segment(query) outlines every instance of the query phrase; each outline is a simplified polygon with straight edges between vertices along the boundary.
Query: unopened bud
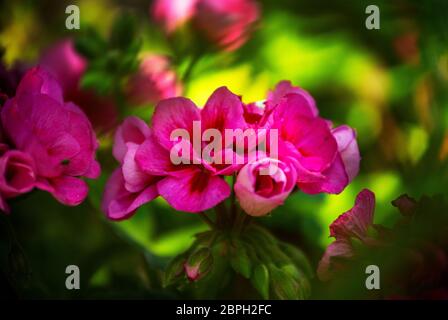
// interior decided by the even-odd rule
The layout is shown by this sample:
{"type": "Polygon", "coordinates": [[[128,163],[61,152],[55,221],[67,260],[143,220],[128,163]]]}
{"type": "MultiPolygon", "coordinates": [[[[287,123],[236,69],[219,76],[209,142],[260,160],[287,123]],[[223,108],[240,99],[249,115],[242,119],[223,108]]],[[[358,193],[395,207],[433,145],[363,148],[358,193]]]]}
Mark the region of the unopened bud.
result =
{"type": "Polygon", "coordinates": [[[213,256],[210,249],[206,248],[202,248],[196,251],[190,256],[188,260],[184,265],[185,271],[187,278],[191,281],[195,281],[201,278],[210,271],[213,264],[213,256]]]}

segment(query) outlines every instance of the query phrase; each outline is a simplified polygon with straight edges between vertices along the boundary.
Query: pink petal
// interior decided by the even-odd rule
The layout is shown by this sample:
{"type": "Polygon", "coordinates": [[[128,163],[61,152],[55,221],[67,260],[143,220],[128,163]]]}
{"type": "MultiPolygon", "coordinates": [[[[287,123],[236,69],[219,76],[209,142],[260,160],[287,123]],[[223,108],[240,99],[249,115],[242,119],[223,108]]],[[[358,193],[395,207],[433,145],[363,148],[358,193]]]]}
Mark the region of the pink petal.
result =
{"type": "Polygon", "coordinates": [[[200,121],[200,111],[191,100],[180,97],[172,98],[160,101],[157,105],[152,120],[152,128],[157,142],[164,148],[169,151],[175,143],[169,139],[173,131],[177,129],[185,129],[189,134],[191,139],[193,139],[193,121],[200,121]]]}
{"type": "Polygon", "coordinates": [[[374,193],[367,189],[363,189],[357,196],[354,207],[350,210],[339,216],[330,226],[330,236],[334,237],[337,239],[345,239],[351,237],[356,237],[361,240],[365,239],[367,236],[367,230],[373,223],[373,219],[375,207],[375,197],[374,193]]]}
{"type": "Polygon", "coordinates": [[[135,155],[139,147],[140,146],[136,144],[128,141],[127,146],[128,150],[123,161],[122,170],[123,175],[125,182],[125,188],[130,192],[138,192],[145,188],[149,183],[151,181],[152,177],[147,174],[140,169],[135,160],[135,155]]]}
{"type": "Polygon", "coordinates": [[[210,128],[216,129],[223,133],[224,138],[224,129],[245,129],[246,124],[243,116],[244,112],[243,105],[240,98],[225,87],[217,88],[210,97],[201,111],[202,129],[204,130],[210,128]]]}
{"type": "Polygon", "coordinates": [[[35,186],[36,178],[33,159],[27,154],[17,150],[10,150],[0,157],[0,192],[4,198],[14,197],[32,190],[35,186]]]}
{"type": "Polygon", "coordinates": [[[297,179],[295,169],[285,164],[285,163],[268,158],[264,158],[248,164],[243,167],[239,173],[234,187],[236,195],[241,206],[246,213],[253,216],[260,216],[265,215],[283,203],[293,189],[297,179]],[[270,164],[276,164],[278,169],[270,175],[259,176],[259,168],[268,168],[270,164]]]}
{"type": "Polygon", "coordinates": [[[356,139],[356,132],[351,128],[347,126],[341,126],[334,129],[332,132],[336,140],[338,145],[338,149],[341,155],[344,165],[346,171],[350,182],[356,177],[359,171],[360,161],[361,157],[356,139]]]}
{"type": "Polygon", "coordinates": [[[63,101],[62,89],[61,88],[55,77],[43,68],[38,66],[33,68],[28,71],[22,79],[17,89],[16,96],[19,101],[19,104],[22,104],[21,99],[30,96],[37,94],[42,94],[47,95],[56,100],[57,102],[62,103],[63,101]]]}
{"type": "Polygon", "coordinates": [[[340,239],[342,240],[337,240],[329,245],[326,250],[318,265],[317,272],[318,278],[322,281],[327,281],[331,279],[333,275],[333,272],[339,267],[333,259],[334,258],[353,258],[354,254],[352,246],[350,242],[344,239],[340,239]]]}
{"type": "Polygon", "coordinates": [[[40,64],[55,76],[61,85],[64,92],[65,97],[67,97],[67,93],[73,92],[77,90],[79,82],[86,68],[86,62],[84,58],[75,51],[73,40],[69,39],[65,39],[58,42],[45,51],[40,60],[40,64]]]}
{"type": "Polygon", "coordinates": [[[312,116],[316,117],[319,113],[314,99],[308,92],[303,89],[299,87],[292,86],[290,81],[280,81],[275,88],[274,91],[269,92],[267,100],[269,107],[279,104],[284,97],[289,94],[293,94],[297,95],[301,97],[301,99],[296,98],[296,102],[295,106],[300,109],[308,109],[312,116]]]}
{"type": "Polygon", "coordinates": [[[130,116],[124,120],[123,124],[118,128],[115,134],[115,137],[113,149],[113,155],[121,164],[123,160],[127,150],[126,143],[130,142],[134,143],[138,145],[142,144],[150,135],[150,130],[148,126],[144,121],[139,118],[134,116],[130,116]]]}
{"type": "Polygon", "coordinates": [[[177,173],[178,176],[168,177],[158,182],[157,186],[161,196],[176,210],[197,213],[212,208],[230,196],[230,188],[223,178],[211,175],[198,169],[189,169],[177,173]]]}
{"type": "Polygon", "coordinates": [[[87,196],[88,192],[88,187],[86,183],[82,180],[78,178],[67,176],[63,176],[44,181],[40,181],[37,185],[37,187],[43,190],[50,192],[57,200],[63,204],[70,206],[74,206],[78,205],[84,201],[87,196]]]}
{"type": "MultiPolygon", "coordinates": [[[[64,171],[65,175],[78,176],[84,176],[88,173],[99,174],[99,171],[95,172],[91,172],[93,162],[94,162],[95,154],[98,144],[95,134],[89,121],[85,114],[79,107],[72,103],[65,103],[64,108],[69,116],[69,126],[67,126],[66,131],[68,133],[76,140],[80,147],[80,151],[75,156],[71,157],[69,162],[64,171]]],[[[96,179],[96,175],[92,176],[96,179]]]]}
{"type": "Polygon", "coordinates": [[[106,185],[102,203],[102,208],[108,218],[112,220],[121,220],[129,218],[134,214],[139,207],[155,199],[158,195],[156,184],[149,185],[140,192],[132,193],[125,189],[124,184],[125,182],[121,170],[119,168],[113,172],[106,185]]]}
{"type": "MultiPolygon", "coordinates": [[[[337,156],[331,167],[323,172],[322,173],[323,178],[314,182],[307,182],[303,183],[299,181],[298,186],[302,191],[308,194],[315,194],[323,192],[333,194],[338,194],[342,192],[348,184],[349,180],[345,170],[341,156],[337,154],[337,156]]],[[[299,174],[303,174],[303,170],[301,173],[299,170],[299,174]]]]}
{"type": "Polygon", "coordinates": [[[160,176],[167,175],[172,171],[176,170],[170,158],[170,153],[165,149],[157,142],[153,136],[151,136],[142,143],[139,147],[135,155],[135,160],[140,169],[146,173],[152,175],[160,176]]]}

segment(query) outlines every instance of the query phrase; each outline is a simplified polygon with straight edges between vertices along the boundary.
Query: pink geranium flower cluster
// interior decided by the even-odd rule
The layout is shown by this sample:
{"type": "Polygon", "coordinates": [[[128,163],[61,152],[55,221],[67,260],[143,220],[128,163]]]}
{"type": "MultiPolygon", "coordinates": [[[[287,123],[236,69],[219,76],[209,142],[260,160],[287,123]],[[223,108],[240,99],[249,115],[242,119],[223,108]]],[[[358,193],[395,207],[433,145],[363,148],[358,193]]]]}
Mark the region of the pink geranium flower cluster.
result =
{"type": "MultiPolygon", "coordinates": [[[[231,186],[225,181],[225,176],[236,175],[234,190],[240,205],[247,214],[255,216],[265,215],[281,204],[296,187],[304,193],[340,193],[358,173],[360,158],[355,131],[347,125],[333,128],[331,122],[320,117],[314,99],[304,90],[284,81],[279,83],[263,102],[244,104],[240,97],[223,87],[216,90],[201,109],[188,99],[180,97],[163,100],[157,105],[150,125],[135,117],[128,118],[116,132],[114,150],[114,155],[120,164],[107,184],[102,207],[110,219],[118,220],[130,217],[139,207],[160,195],[176,210],[190,212],[200,212],[214,207],[231,195],[231,186]],[[175,130],[183,129],[193,137],[194,123],[200,121],[200,133],[213,128],[224,135],[227,129],[254,129],[270,131],[274,129],[278,132],[278,155],[268,148],[262,152],[247,149],[247,153],[257,152],[255,157],[245,155],[243,163],[217,164],[202,159],[195,151],[188,139],[172,140],[171,135],[175,130]],[[185,147],[196,161],[173,164],[169,154],[179,145],[185,147]]],[[[234,159],[239,156],[231,145],[223,143],[222,154],[234,159]]]]}
{"type": "Polygon", "coordinates": [[[88,186],[80,177],[95,178],[100,174],[100,167],[95,158],[95,152],[98,146],[95,135],[90,123],[84,113],[73,103],[64,101],[60,85],[49,73],[40,67],[35,67],[27,72],[18,86],[15,97],[8,99],[1,110],[0,176],[0,208],[7,213],[8,207],[6,200],[30,191],[35,188],[50,192],[57,200],[66,205],[77,205],[83,201],[87,195],[88,186]]]}

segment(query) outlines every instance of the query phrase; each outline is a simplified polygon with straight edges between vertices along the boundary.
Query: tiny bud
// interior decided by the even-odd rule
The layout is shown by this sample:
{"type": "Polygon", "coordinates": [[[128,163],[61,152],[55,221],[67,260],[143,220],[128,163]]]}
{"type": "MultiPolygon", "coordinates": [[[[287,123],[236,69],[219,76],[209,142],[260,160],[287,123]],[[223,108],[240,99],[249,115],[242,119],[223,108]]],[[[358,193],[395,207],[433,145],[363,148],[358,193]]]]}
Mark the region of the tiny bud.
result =
{"type": "Polygon", "coordinates": [[[205,274],[209,272],[213,264],[213,257],[210,249],[206,248],[201,248],[190,256],[188,260],[184,265],[185,271],[187,277],[190,281],[194,281],[198,280],[204,276],[205,274]]]}

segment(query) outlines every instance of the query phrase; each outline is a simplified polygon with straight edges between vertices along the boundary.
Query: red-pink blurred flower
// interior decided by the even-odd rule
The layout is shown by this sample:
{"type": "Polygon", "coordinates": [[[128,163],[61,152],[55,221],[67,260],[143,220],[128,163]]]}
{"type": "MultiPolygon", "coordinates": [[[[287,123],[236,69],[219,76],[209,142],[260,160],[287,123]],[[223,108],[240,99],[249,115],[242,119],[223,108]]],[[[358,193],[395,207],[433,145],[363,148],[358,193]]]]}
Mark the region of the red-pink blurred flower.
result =
{"type": "Polygon", "coordinates": [[[196,5],[199,0],[155,0],[150,10],[150,14],[156,22],[162,24],[164,28],[167,33],[171,33],[181,26],[191,18],[194,14],[196,10],[196,5]]]}
{"type": "Polygon", "coordinates": [[[72,39],[64,39],[52,45],[52,46],[45,50],[40,60],[40,64],[56,77],[60,84],[64,94],[71,96],[78,91],[79,83],[87,67],[87,61],[80,55],[76,52],[72,39]]]}
{"type": "Polygon", "coordinates": [[[90,120],[97,131],[107,131],[114,127],[117,122],[118,116],[118,112],[114,103],[110,98],[98,95],[93,90],[80,88],[80,81],[87,67],[87,61],[80,55],[76,52],[72,39],[65,39],[56,43],[45,51],[40,60],[40,65],[44,67],[55,77],[62,87],[63,94],[65,101],[72,101],[82,109],[90,120]]]}
{"type": "Polygon", "coordinates": [[[283,203],[293,189],[297,179],[294,167],[282,161],[265,157],[247,164],[242,168],[238,174],[237,180],[235,184],[235,192],[241,207],[248,214],[254,216],[260,216],[265,215],[283,203]]]}
{"type": "Polygon", "coordinates": [[[205,35],[209,40],[225,50],[233,51],[243,45],[248,39],[253,30],[256,23],[259,17],[259,7],[256,1],[252,0],[199,0],[197,7],[197,11],[194,17],[195,24],[205,35]]]}
{"type": "Polygon", "coordinates": [[[28,154],[18,150],[9,150],[0,156],[0,209],[5,212],[9,212],[9,208],[5,201],[7,199],[15,197],[28,192],[34,188],[36,180],[34,161],[28,154]]]}
{"type": "Polygon", "coordinates": [[[127,96],[130,102],[135,105],[154,104],[161,100],[173,97],[180,95],[182,91],[182,87],[174,70],[171,69],[169,61],[167,57],[159,55],[147,55],[142,61],[138,70],[129,80],[127,87],[127,96]]]}
{"type": "Polygon", "coordinates": [[[68,205],[76,205],[82,202],[87,195],[88,186],[80,177],[95,178],[100,174],[100,166],[95,160],[95,152],[98,146],[95,135],[89,121],[82,111],[72,102],[64,103],[61,87],[53,76],[39,66],[28,71],[20,83],[15,97],[7,101],[1,111],[2,124],[5,134],[14,147],[30,155],[35,164],[36,187],[49,192],[59,201],[68,205]]]}
{"type": "Polygon", "coordinates": [[[319,263],[317,272],[318,276],[322,281],[326,281],[330,279],[334,271],[341,267],[338,261],[342,258],[352,258],[354,255],[354,250],[352,244],[352,239],[357,239],[363,243],[370,244],[374,242],[368,235],[368,230],[373,224],[373,220],[375,208],[375,197],[374,193],[367,189],[363,189],[357,196],[354,207],[350,210],[339,216],[330,226],[330,236],[337,240],[328,246],[322,258],[319,263]]]}

